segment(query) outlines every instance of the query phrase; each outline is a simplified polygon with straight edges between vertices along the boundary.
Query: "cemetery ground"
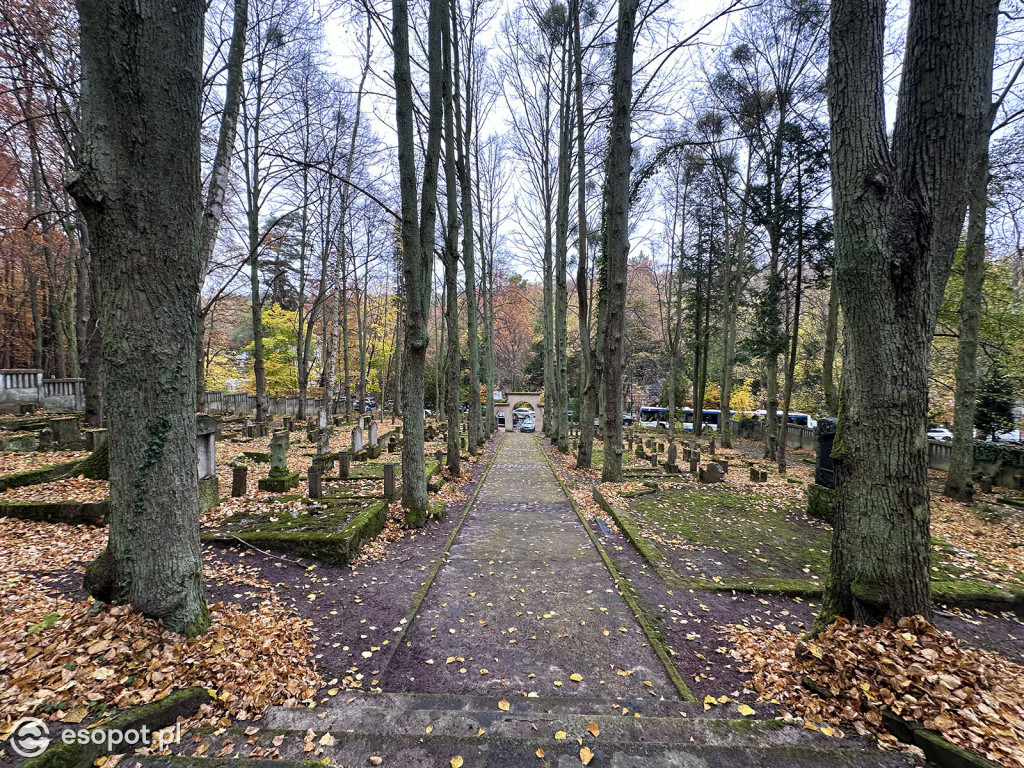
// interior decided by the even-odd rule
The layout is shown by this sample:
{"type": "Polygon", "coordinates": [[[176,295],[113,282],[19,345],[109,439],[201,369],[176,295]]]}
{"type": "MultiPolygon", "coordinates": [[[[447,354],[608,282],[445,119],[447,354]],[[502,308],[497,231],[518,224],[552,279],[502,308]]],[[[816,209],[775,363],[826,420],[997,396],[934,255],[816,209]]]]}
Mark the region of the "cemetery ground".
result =
{"type": "MultiPolygon", "coordinates": [[[[940,608],[934,627],[918,622],[865,630],[842,622],[796,651],[817,610],[828,565],[829,524],[806,515],[807,452],[792,452],[789,475],[753,483],[743,461],[768,469],[753,441],[716,453],[730,465],[722,483],[701,484],[688,473],[670,475],[628,453],[626,483],[599,484],[599,472],[574,470],[572,459],[546,449],[541,436],[497,433],[457,480],[436,473],[432,501],[444,502],[448,513],[417,532],[402,528],[400,504],[381,500],[384,463],[400,461],[396,452],[352,464],[348,481],[325,470],[322,499],[309,499],[307,474],[317,450],[302,431],[291,433],[286,465],[301,476],[298,489],[263,492],[256,481],[269,475],[269,437],[222,439],[216,444],[221,503],[202,514],[204,564],[214,624],[204,636],[184,641],[127,608],[96,603],[81,590],[83,569],[106,543],[104,527],[0,518],[0,731],[25,714],[45,718],[56,729],[94,724],[111,715],[198,686],[214,696],[184,721],[184,736],[169,758],[303,759],[337,765],[672,765],[684,753],[698,765],[921,765],[921,751],[889,736],[884,719],[893,713],[1006,765],[1024,765],[1022,713],[1024,628],[1014,612],[1024,583],[1024,522],[992,497],[970,506],[943,500],[933,486],[934,586],[940,608]],[[323,541],[381,509],[381,528],[343,556],[323,541]],[[247,468],[245,495],[230,497],[235,464],[247,468]],[[876,737],[891,752],[868,751],[861,733],[876,737]]],[[[104,481],[74,478],[7,490],[3,497],[95,500],[106,494],[104,481]]],[[[0,453],[0,476],[89,456],[85,452],[0,453]]],[[[146,750],[99,759],[106,767],[170,764],[146,750]]],[[[348,428],[329,445],[338,455],[351,449],[348,428]]],[[[0,764],[13,765],[17,757],[1,744],[0,764]]],[[[440,441],[426,446],[435,471],[440,441]]]]}

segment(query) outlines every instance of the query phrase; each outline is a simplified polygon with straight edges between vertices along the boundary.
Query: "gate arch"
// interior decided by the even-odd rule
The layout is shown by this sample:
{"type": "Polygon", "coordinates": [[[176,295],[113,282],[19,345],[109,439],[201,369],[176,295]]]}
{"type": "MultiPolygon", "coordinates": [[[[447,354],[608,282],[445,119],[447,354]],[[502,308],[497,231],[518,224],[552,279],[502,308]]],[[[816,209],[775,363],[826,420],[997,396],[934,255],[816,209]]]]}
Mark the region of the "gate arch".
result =
{"type": "Polygon", "coordinates": [[[532,407],[536,416],[536,426],[537,432],[542,432],[543,428],[543,419],[544,407],[542,403],[543,396],[543,392],[510,392],[506,394],[509,405],[508,415],[506,419],[506,429],[511,430],[512,419],[511,418],[511,412],[515,405],[521,402],[525,402],[532,407]]]}

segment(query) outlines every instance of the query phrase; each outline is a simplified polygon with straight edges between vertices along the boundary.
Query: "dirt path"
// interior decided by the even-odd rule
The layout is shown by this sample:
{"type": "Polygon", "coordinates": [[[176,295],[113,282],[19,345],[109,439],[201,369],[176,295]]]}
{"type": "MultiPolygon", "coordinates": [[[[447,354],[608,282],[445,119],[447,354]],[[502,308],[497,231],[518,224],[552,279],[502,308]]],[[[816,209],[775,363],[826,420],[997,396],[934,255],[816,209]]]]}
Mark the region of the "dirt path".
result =
{"type": "Polygon", "coordinates": [[[614,582],[550,468],[538,437],[512,432],[505,436],[450,554],[399,649],[385,671],[381,687],[386,691],[445,693],[486,693],[516,695],[533,692],[543,696],[578,696],[605,699],[647,697],[679,698],[631,611],[614,587],[614,582]]]}

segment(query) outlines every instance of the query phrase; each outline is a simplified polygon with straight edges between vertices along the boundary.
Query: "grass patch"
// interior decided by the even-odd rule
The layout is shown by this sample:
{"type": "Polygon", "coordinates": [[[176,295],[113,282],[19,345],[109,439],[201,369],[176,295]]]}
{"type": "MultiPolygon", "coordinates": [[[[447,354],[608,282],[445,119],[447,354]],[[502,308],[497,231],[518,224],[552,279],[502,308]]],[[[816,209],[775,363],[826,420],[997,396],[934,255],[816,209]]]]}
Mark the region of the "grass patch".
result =
{"type": "MultiPolygon", "coordinates": [[[[664,543],[662,549],[671,549],[674,544],[695,545],[725,552],[729,555],[727,567],[719,575],[725,577],[810,580],[821,584],[828,575],[832,531],[808,521],[802,505],[795,501],[781,501],[764,491],[715,486],[701,486],[695,488],[675,489],[629,500],[628,511],[643,535],[664,543]]],[[[933,579],[945,582],[957,580],[965,571],[951,562],[949,545],[936,540],[933,544],[933,579]]]]}

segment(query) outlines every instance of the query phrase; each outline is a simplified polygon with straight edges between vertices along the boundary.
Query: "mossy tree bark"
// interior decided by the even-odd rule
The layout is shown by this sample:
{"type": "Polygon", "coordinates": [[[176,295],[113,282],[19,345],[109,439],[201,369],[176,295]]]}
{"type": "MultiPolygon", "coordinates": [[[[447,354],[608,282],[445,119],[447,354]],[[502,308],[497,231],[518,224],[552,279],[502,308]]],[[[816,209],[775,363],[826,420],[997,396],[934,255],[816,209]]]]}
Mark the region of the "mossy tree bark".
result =
{"type": "Polygon", "coordinates": [[[611,122],[608,141],[604,202],[605,247],[602,274],[603,288],[606,298],[603,331],[602,369],[604,396],[604,454],[602,470],[602,481],[622,481],[622,412],[623,340],[625,319],[627,267],[629,250],[628,224],[631,159],[631,117],[634,34],[638,0],[620,0],[618,15],[611,94],[611,122]]]}
{"type": "Polygon", "coordinates": [[[931,615],[929,578],[930,552],[926,428],[928,396],[928,357],[933,328],[964,219],[972,160],[990,103],[998,0],[939,0],[911,5],[907,28],[905,62],[891,141],[887,137],[884,100],[884,0],[834,0],[831,8],[828,95],[832,133],[831,159],[835,218],[836,278],[845,322],[844,386],[839,426],[833,450],[837,491],[830,577],[817,627],[839,615],[865,623],[914,614],[931,615]]]}
{"type": "Polygon", "coordinates": [[[203,632],[209,625],[202,575],[199,535],[195,424],[196,400],[195,362],[196,306],[200,288],[199,231],[201,208],[200,165],[203,5],[199,0],[164,3],[125,4],[114,0],[79,2],[83,80],[82,109],[83,142],[77,172],[68,185],[86,219],[101,282],[101,328],[109,422],[110,516],[109,543],[102,558],[111,601],[131,604],[148,616],[162,619],[170,630],[191,635],[203,632]]]}
{"type": "Polygon", "coordinates": [[[447,21],[447,0],[430,0],[428,27],[429,93],[427,146],[425,151],[421,210],[417,212],[416,148],[413,124],[414,109],[409,48],[408,0],[393,0],[392,9],[396,119],[402,222],[401,235],[403,276],[406,292],[405,334],[403,354],[402,398],[403,414],[402,478],[402,500],[408,526],[423,526],[428,513],[428,504],[424,449],[424,368],[429,339],[427,327],[435,229],[437,180],[443,123],[442,30],[447,21]]]}

